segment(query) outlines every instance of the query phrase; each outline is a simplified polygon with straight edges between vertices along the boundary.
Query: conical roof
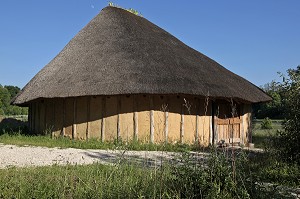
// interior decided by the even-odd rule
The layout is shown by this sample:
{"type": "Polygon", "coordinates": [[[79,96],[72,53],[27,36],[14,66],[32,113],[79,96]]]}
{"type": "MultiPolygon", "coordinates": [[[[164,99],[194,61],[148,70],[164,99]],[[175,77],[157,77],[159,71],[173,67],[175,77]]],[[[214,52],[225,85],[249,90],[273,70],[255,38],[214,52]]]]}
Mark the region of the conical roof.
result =
{"type": "Polygon", "coordinates": [[[81,30],[50,63],[45,66],[22,90],[17,97],[13,100],[13,104],[25,105],[32,100],[39,98],[47,98],[104,95],[135,94],[184,94],[225,98],[232,98],[250,102],[260,102],[272,99],[256,86],[239,76],[231,72],[213,60],[188,46],[164,30],[142,17],[133,14],[125,10],[114,7],[106,7],[81,30]]]}

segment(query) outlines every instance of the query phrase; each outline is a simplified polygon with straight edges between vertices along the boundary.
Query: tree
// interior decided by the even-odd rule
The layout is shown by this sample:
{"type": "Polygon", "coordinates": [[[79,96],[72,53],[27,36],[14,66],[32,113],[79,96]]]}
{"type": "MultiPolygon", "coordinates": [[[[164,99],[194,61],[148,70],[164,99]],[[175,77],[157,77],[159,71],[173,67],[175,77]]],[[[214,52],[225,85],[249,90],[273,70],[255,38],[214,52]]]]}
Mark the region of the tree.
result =
{"type": "Polygon", "coordinates": [[[20,88],[16,86],[5,86],[3,87],[0,83],[0,115],[24,115],[28,114],[28,108],[24,108],[16,106],[10,105],[10,101],[11,101],[13,97],[15,97],[20,90],[20,88]]]}
{"type": "Polygon", "coordinates": [[[261,87],[261,89],[265,91],[271,98],[272,96],[272,101],[267,103],[262,103],[254,105],[253,109],[255,117],[259,119],[263,119],[267,117],[273,119],[282,119],[285,117],[284,113],[283,100],[282,101],[283,90],[281,84],[281,83],[273,81],[269,83],[268,83],[261,87]]]}
{"type": "Polygon", "coordinates": [[[275,146],[278,150],[282,158],[283,158],[289,162],[295,162],[300,166],[300,65],[295,69],[290,69],[287,71],[288,75],[288,78],[284,78],[284,82],[280,85],[283,91],[283,101],[287,118],[287,119],[284,123],[284,130],[279,133],[279,137],[275,144],[275,146]]]}
{"type": "Polygon", "coordinates": [[[10,99],[10,94],[8,90],[1,85],[0,86],[0,106],[2,114],[6,114],[7,111],[9,107],[11,98],[10,99]]]}
{"type": "Polygon", "coordinates": [[[12,86],[8,85],[10,86],[4,86],[4,88],[5,88],[9,91],[10,95],[11,100],[13,98],[19,93],[20,89],[20,88],[16,86],[12,86]]]}

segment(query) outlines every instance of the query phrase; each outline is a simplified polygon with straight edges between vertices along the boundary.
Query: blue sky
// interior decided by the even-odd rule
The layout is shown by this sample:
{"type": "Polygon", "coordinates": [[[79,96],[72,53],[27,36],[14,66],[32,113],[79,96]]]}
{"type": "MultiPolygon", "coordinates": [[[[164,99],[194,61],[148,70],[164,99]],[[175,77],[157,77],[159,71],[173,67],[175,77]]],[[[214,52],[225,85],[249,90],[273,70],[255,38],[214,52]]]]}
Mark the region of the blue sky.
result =
{"type": "MultiPolygon", "coordinates": [[[[213,59],[228,69],[259,86],[274,80],[281,80],[276,72],[284,72],[289,68],[294,68],[300,64],[300,0],[253,0],[249,1],[237,0],[192,0],[188,1],[170,0],[114,0],[113,2],[125,8],[133,8],[141,12],[144,17],[172,34],[188,45],[213,59]]],[[[0,85],[15,85],[22,88],[35,74],[57,55],[68,42],[103,8],[108,5],[108,1],[98,0],[51,0],[46,1],[36,0],[1,0],[0,5],[0,85]]]]}

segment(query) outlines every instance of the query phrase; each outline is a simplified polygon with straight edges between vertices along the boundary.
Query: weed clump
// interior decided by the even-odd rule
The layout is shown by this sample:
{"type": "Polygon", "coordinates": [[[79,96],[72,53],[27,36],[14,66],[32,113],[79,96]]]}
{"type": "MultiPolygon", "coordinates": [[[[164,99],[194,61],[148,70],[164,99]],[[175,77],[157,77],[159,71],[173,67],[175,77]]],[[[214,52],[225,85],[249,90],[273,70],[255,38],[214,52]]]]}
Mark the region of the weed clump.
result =
{"type": "Polygon", "coordinates": [[[272,129],[273,128],[271,118],[270,120],[267,116],[266,118],[264,118],[261,124],[261,129],[272,129]]]}

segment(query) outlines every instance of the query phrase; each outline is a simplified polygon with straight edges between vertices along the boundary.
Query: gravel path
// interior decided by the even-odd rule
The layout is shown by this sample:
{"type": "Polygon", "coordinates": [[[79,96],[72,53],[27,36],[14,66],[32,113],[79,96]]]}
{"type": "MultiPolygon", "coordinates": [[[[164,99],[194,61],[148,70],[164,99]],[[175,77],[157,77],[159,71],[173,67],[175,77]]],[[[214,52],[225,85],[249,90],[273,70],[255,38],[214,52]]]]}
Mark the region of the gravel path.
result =
{"type": "Polygon", "coordinates": [[[133,151],[111,150],[96,150],[80,149],[68,148],[64,149],[58,148],[52,148],[29,146],[25,146],[5,145],[0,143],[0,169],[12,167],[44,166],[57,164],[58,165],[64,165],[69,164],[73,165],[80,164],[90,164],[98,162],[104,164],[112,164],[117,162],[123,158],[130,159],[149,165],[147,166],[159,165],[163,161],[169,160],[173,159],[176,153],[168,152],[146,151],[133,151]]]}
{"type": "MultiPolygon", "coordinates": [[[[122,159],[133,161],[149,166],[161,165],[162,162],[169,161],[173,161],[178,158],[179,153],[173,152],[151,151],[134,151],[112,150],[81,149],[69,148],[62,149],[60,148],[53,148],[30,146],[25,146],[7,145],[0,143],[0,169],[12,167],[44,166],[57,164],[58,165],[64,165],[71,164],[69,165],[98,163],[105,164],[113,164],[118,162],[122,159]]],[[[204,153],[199,153],[191,152],[195,154],[194,159],[203,159],[208,154],[204,153]]],[[[258,152],[262,149],[249,149],[258,152]]]]}

